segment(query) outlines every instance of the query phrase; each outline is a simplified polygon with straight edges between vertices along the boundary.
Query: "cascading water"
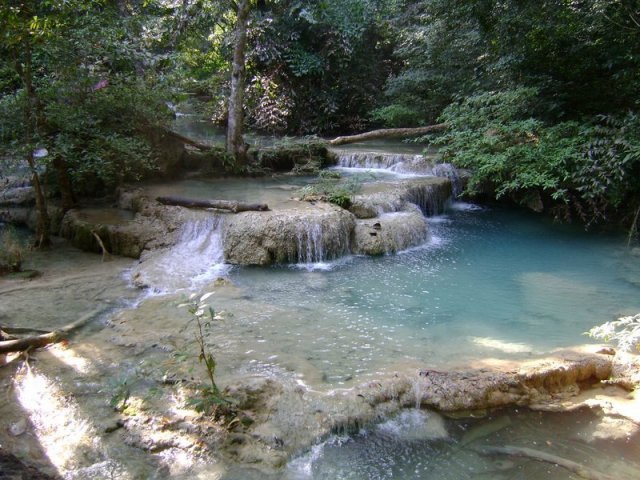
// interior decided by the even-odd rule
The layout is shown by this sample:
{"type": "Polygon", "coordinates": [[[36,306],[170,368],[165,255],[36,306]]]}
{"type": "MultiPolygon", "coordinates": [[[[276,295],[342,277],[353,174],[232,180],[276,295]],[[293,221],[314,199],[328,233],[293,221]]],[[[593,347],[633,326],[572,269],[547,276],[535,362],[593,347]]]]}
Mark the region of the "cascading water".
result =
{"type": "Polygon", "coordinates": [[[289,262],[300,265],[304,265],[306,269],[310,267],[315,268],[324,262],[349,254],[349,230],[346,225],[338,223],[332,223],[322,217],[318,218],[310,217],[312,218],[301,219],[295,227],[296,251],[289,254],[289,262]]]}
{"type": "Polygon", "coordinates": [[[155,256],[147,259],[141,264],[140,273],[144,278],[145,283],[160,291],[176,290],[193,287],[214,279],[227,273],[229,266],[224,263],[223,244],[222,239],[223,217],[219,215],[208,215],[208,217],[187,221],[183,226],[179,234],[178,240],[174,246],[155,256]]]}
{"type": "Polygon", "coordinates": [[[459,173],[455,167],[449,163],[433,163],[433,159],[429,156],[417,154],[399,154],[368,152],[338,152],[338,166],[342,168],[354,168],[377,169],[387,170],[399,174],[407,174],[419,176],[431,176],[447,178],[452,182],[452,194],[455,199],[461,193],[464,186],[459,173]]]}
{"type": "Polygon", "coordinates": [[[338,155],[338,166],[345,168],[389,169],[396,167],[424,162],[426,158],[422,155],[400,154],[391,154],[367,152],[349,153],[345,152],[338,155]]]}
{"type": "Polygon", "coordinates": [[[322,226],[317,223],[304,222],[296,232],[297,244],[297,262],[305,264],[316,263],[323,261],[325,257],[323,241],[322,226]]]}
{"type": "Polygon", "coordinates": [[[462,192],[464,185],[459,173],[457,169],[452,164],[448,163],[441,163],[433,165],[432,172],[433,176],[440,177],[448,178],[451,182],[452,190],[452,196],[455,200],[462,192]]]}
{"type": "Polygon", "coordinates": [[[442,191],[434,188],[433,185],[425,184],[423,185],[415,185],[408,188],[403,198],[405,200],[418,206],[425,216],[431,216],[440,214],[444,212],[451,198],[450,191],[445,195],[443,195],[442,191]]]}

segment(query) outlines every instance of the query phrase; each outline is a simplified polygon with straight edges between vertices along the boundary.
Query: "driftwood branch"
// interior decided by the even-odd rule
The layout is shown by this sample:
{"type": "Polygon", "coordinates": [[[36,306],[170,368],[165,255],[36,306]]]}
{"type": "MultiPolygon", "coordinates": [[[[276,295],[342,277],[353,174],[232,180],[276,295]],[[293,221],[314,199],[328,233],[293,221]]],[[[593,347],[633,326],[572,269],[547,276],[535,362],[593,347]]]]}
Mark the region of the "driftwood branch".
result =
{"type": "Polygon", "coordinates": [[[537,450],[524,447],[508,446],[501,447],[493,446],[482,447],[477,449],[478,452],[485,455],[493,455],[497,454],[522,457],[530,459],[549,463],[560,466],[588,480],[623,480],[619,477],[613,477],[609,475],[601,473],[590,468],[567,459],[551,454],[537,450]]]}
{"type": "Polygon", "coordinates": [[[165,130],[165,134],[183,143],[184,144],[192,146],[200,150],[211,150],[214,146],[202,143],[180,134],[171,130],[165,130]]]}
{"type": "Polygon", "coordinates": [[[102,240],[98,234],[94,231],[91,231],[92,234],[96,239],[102,251],[102,259],[103,263],[106,260],[110,260],[110,254],[106,248],[102,240]]]}
{"type": "Polygon", "coordinates": [[[330,145],[334,146],[358,142],[370,140],[389,138],[397,138],[423,135],[425,134],[444,130],[447,124],[441,123],[428,126],[412,128],[396,128],[375,130],[356,135],[346,136],[341,136],[329,141],[330,145]]]}
{"type": "Polygon", "coordinates": [[[3,332],[7,334],[17,334],[38,333],[49,333],[49,330],[40,329],[25,327],[15,327],[4,325],[0,328],[0,332],[3,332]]]}
{"type": "Polygon", "coordinates": [[[228,210],[234,213],[249,211],[268,211],[269,207],[265,204],[252,204],[226,200],[203,200],[177,196],[164,196],[155,198],[157,201],[165,205],[180,206],[188,208],[200,208],[204,209],[208,208],[212,208],[224,210],[228,210]]]}
{"type": "MultiPolygon", "coordinates": [[[[83,326],[95,317],[103,308],[97,308],[69,324],[60,328],[40,335],[10,340],[0,341],[0,354],[15,352],[19,352],[35,348],[39,348],[49,344],[58,342],[64,339],[73,331],[83,326]]],[[[2,327],[7,330],[11,331],[11,328],[2,327]]]]}

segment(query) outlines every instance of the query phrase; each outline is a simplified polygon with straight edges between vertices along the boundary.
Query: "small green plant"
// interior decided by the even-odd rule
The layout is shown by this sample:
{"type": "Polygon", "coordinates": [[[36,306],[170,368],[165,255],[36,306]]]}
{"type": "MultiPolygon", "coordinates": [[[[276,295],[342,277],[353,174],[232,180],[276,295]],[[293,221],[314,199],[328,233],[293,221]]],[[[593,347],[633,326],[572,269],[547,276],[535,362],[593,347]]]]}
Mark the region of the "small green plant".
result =
{"type": "Polygon", "coordinates": [[[214,310],[206,301],[214,292],[207,292],[198,299],[196,294],[191,294],[189,301],[178,306],[179,307],[186,307],[192,317],[191,322],[195,323],[194,335],[199,349],[198,358],[199,362],[204,364],[207,375],[208,383],[199,387],[200,395],[189,400],[188,404],[194,408],[197,412],[210,412],[220,405],[230,403],[225,398],[217,385],[215,380],[216,362],[206,343],[205,333],[212,329],[213,322],[221,320],[221,317],[216,315],[214,310]]]}
{"type": "Polygon", "coordinates": [[[628,316],[622,317],[615,321],[611,321],[595,327],[585,333],[590,337],[608,342],[615,341],[620,350],[629,352],[633,351],[640,352],[640,313],[633,316],[628,316]]]}
{"type": "Polygon", "coordinates": [[[362,183],[361,179],[355,176],[344,178],[337,172],[326,170],[322,170],[318,176],[318,180],[314,183],[306,186],[301,190],[301,196],[303,200],[309,200],[322,199],[341,207],[347,210],[351,205],[355,194],[360,191],[362,183]]]}
{"type": "Polygon", "coordinates": [[[112,394],[110,399],[109,404],[113,409],[122,412],[127,408],[131,392],[130,391],[131,384],[133,383],[131,378],[127,376],[114,379],[109,382],[109,390],[112,394]]]}

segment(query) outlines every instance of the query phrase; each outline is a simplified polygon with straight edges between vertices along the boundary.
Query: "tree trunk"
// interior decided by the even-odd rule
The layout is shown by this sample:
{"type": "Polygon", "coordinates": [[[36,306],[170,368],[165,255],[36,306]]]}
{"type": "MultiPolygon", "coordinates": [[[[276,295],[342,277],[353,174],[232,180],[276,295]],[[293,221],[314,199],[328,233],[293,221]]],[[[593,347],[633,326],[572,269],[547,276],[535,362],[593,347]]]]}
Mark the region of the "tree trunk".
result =
{"type": "Polygon", "coordinates": [[[397,138],[423,135],[429,133],[444,130],[447,126],[443,123],[428,126],[412,128],[403,128],[381,129],[350,136],[341,136],[329,141],[330,144],[334,146],[358,142],[377,139],[390,138],[397,138]]]}
{"type": "Polygon", "coordinates": [[[53,165],[56,172],[58,182],[58,186],[60,190],[63,211],[65,212],[76,207],[76,199],[72,189],[72,185],[66,162],[63,158],[56,156],[53,160],[53,165]]]}
{"type": "Polygon", "coordinates": [[[239,0],[237,3],[238,6],[232,66],[231,87],[228,103],[228,120],[227,127],[226,148],[227,152],[234,156],[237,165],[245,165],[247,160],[247,153],[243,137],[243,97],[245,82],[245,53],[247,38],[247,24],[250,7],[249,0],[239,0]]]}
{"type": "Polygon", "coordinates": [[[157,197],[156,200],[164,205],[181,206],[187,208],[213,208],[217,209],[228,210],[234,213],[249,211],[268,211],[269,209],[266,204],[251,204],[234,201],[224,200],[203,200],[177,196],[165,196],[163,197],[157,197]]]}
{"type": "Polygon", "coordinates": [[[26,101],[24,113],[25,129],[25,143],[28,151],[27,156],[27,160],[32,176],[32,183],[34,188],[36,199],[36,206],[38,214],[35,245],[39,248],[48,246],[50,242],[49,224],[50,224],[45,197],[37,170],[34,155],[34,126],[35,122],[34,105],[36,100],[32,80],[32,56],[31,41],[29,32],[25,30],[23,43],[24,49],[24,68],[21,72],[26,94],[26,101]]]}

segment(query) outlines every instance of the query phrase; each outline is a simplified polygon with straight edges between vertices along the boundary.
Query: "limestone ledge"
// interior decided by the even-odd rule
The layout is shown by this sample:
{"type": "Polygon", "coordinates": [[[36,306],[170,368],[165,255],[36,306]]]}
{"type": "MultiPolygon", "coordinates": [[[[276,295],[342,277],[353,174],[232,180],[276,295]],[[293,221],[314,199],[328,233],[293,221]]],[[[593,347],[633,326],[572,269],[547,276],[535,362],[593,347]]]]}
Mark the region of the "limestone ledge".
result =
{"type": "MultiPolygon", "coordinates": [[[[558,352],[551,357],[519,363],[510,362],[497,367],[446,371],[422,369],[412,375],[397,373],[379,381],[368,382],[352,389],[320,392],[298,386],[287,387],[272,379],[260,378],[249,379],[229,387],[226,393],[236,401],[241,416],[252,418],[251,427],[235,429],[223,442],[223,451],[235,461],[258,464],[266,468],[278,468],[289,457],[307,449],[314,443],[332,433],[356,432],[362,427],[385,419],[404,408],[420,407],[459,417],[474,416],[492,409],[514,406],[550,411],[568,411],[584,407],[600,409],[616,425],[624,425],[624,435],[636,433],[640,428],[640,398],[628,390],[631,373],[637,386],[640,361],[634,356],[599,354],[591,347],[558,352]],[[620,382],[628,388],[622,388],[615,383],[620,382]],[[614,375],[619,375],[609,384],[614,375]]],[[[614,437],[621,432],[600,430],[593,435],[614,437]]]]}
{"type": "MultiPolygon", "coordinates": [[[[380,183],[365,186],[362,193],[356,197],[350,212],[325,202],[299,202],[299,207],[265,212],[244,212],[236,214],[224,214],[224,261],[231,264],[244,265],[267,265],[283,263],[306,263],[335,259],[348,254],[379,255],[394,253],[416,246],[426,241],[428,237],[427,223],[423,215],[441,213],[451,194],[451,181],[445,178],[435,177],[419,177],[398,182],[380,183]]],[[[109,253],[143,260],[155,252],[178,243],[180,230],[186,222],[211,214],[205,211],[195,212],[184,208],[161,205],[147,195],[144,189],[121,190],[113,207],[73,209],[65,213],[57,206],[50,204],[51,231],[71,241],[74,246],[87,251],[101,252],[103,244],[109,253]]],[[[34,208],[21,202],[16,203],[6,202],[0,209],[0,220],[25,225],[34,229],[37,215],[34,208]]]]}
{"type": "MultiPolygon", "coordinates": [[[[199,456],[220,455],[233,463],[246,465],[271,473],[283,467],[287,461],[333,433],[355,433],[361,428],[384,420],[406,408],[420,407],[431,410],[437,421],[439,413],[459,418],[485,415],[492,409],[514,406],[550,411],[571,411],[577,408],[593,408],[602,412],[602,422],[593,428],[593,440],[632,435],[640,429],[639,399],[635,392],[607,382],[624,370],[625,376],[615,377],[624,383],[629,380],[629,373],[638,371],[640,361],[634,356],[598,354],[591,347],[559,352],[549,357],[520,363],[511,362],[489,367],[444,371],[423,369],[410,373],[392,373],[388,378],[369,382],[350,389],[321,391],[275,378],[245,377],[225,388],[225,395],[234,402],[237,421],[233,421],[225,432],[215,428],[208,417],[181,418],[174,420],[198,438],[199,456]]],[[[125,422],[127,442],[154,451],[156,435],[153,419],[133,416],[125,422]]],[[[443,433],[441,422],[436,422],[440,426],[435,433],[441,437],[443,433]]]]}

